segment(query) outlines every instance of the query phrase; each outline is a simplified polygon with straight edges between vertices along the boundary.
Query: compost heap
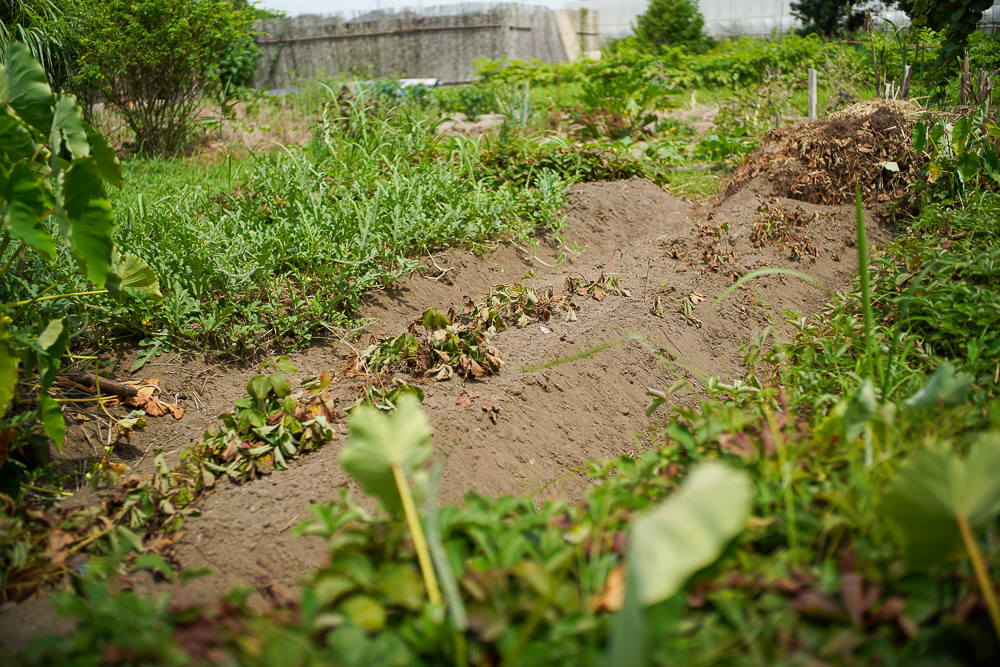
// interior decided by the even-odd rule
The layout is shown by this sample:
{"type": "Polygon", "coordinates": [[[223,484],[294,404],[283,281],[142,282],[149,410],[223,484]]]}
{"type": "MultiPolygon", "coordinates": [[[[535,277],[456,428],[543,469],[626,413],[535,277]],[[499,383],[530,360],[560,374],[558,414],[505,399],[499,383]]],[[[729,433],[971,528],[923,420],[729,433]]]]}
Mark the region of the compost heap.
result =
{"type": "Polygon", "coordinates": [[[746,163],[736,170],[725,191],[726,198],[733,195],[761,174],[771,183],[772,194],[815,204],[836,205],[853,202],[855,185],[859,183],[865,204],[874,205],[904,198],[908,185],[916,180],[923,160],[912,152],[913,125],[923,111],[917,103],[909,101],[874,99],[860,102],[821,121],[796,125],[771,131],[758,148],[751,152],[746,163]]]}

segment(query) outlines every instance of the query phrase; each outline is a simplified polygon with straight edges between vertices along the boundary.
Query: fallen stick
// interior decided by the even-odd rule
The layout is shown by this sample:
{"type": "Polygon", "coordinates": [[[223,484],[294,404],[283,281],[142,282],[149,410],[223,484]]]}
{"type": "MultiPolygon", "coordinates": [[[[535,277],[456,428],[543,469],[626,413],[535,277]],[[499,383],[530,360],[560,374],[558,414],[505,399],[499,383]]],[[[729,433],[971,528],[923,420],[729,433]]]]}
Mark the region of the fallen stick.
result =
{"type": "Polygon", "coordinates": [[[97,389],[103,394],[109,393],[124,397],[135,398],[138,394],[138,389],[134,387],[102,378],[98,380],[95,376],[88,374],[72,373],[58,375],[55,381],[65,380],[85,386],[97,389]]]}

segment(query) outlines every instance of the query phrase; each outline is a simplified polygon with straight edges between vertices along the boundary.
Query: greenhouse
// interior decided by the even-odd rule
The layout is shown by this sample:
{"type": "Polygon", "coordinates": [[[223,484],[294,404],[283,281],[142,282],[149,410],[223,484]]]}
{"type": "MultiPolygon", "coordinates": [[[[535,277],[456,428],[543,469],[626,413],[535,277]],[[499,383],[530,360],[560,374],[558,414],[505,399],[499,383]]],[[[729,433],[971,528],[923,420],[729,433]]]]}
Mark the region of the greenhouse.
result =
{"type": "MultiPolygon", "coordinates": [[[[705,32],[711,36],[720,37],[739,35],[768,35],[775,31],[784,32],[799,25],[790,10],[791,0],[699,0],[700,8],[705,20],[705,32]]],[[[573,5],[598,12],[601,35],[606,38],[618,38],[630,34],[636,17],[643,13],[648,5],[648,0],[586,0],[573,5]]],[[[897,10],[887,10],[879,3],[872,3],[873,14],[889,20],[898,25],[907,21],[906,14],[897,10]]],[[[984,14],[983,28],[993,30],[1000,17],[1000,2],[984,14]]]]}

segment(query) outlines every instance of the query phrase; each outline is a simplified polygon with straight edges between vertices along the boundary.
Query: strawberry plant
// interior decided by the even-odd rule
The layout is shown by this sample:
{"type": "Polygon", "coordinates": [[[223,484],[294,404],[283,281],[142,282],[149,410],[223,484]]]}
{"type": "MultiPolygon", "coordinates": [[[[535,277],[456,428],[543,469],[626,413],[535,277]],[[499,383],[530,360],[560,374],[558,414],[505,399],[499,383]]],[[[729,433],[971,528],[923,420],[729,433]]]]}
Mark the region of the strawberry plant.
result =
{"type": "Polygon", "coordinates": [[[455,322],[455,314],[429,309],[420,320],[412,322],[407,333],[375,342],[354,358],[352,365],[357,370],[372,373],[385,373],[400,365],[417,377],[431,376],[438,380],[446,380],[456,374],[466,378],[478,378],[497,372],[503,364],[498,351],[491,344],[492,332],[497,330],[496,323],[503,324],[498,315],[487,315],[485,321],[466,324],[455,322]]]}
{"type": "Polygon", "coordinates": [[[322,387],[293,394],[289,378],[283,371],[295,372],[295,368],[283,360],[277,363],[283,369],[266,376],[262,374],[255,375],[247,384],[248,395],[236,401],[234,412],[220,415],[221,425],[206,432],[201,441],[193,450],[193,455],[202,460],[206,468],[216,474],[224,474],[234,481],[241,482],[287,468],[290,459],[319,447],[333,439],[331,426],[335,407],[331,398],[322,387]]]}

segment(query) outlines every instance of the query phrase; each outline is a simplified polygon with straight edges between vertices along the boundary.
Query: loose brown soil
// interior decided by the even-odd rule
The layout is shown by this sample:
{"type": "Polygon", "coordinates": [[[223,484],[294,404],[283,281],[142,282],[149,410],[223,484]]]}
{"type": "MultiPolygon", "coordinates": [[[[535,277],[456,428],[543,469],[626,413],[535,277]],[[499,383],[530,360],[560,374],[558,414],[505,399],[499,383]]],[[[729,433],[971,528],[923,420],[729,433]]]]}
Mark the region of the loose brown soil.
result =
{"type": "MultiPolygon", "coordinates": [[[[562,292],[566,277],[595,280],[604,272],[617,276],[629,296],[609,295],[601,301],[576,295],[579,311],[576,323],[554,318],[543,328],[537,323],[500,332],[493,340],[505,363],[501,372],[478,381],[425,382],[425,410],[433,427],[436,456],[444,462],[442,501],[458,503],[469,488],[491,495],[540,494],[579,500],[588,481],[580,472],[586,461],[638,452],[648,427],[646,388],[665,388],[681,377],[693,385],[674,396],[677,402],[693,406],[703,398],[697,378],[714,374],[728,381],[743,375],[741,345],[773,322],[781,309],[812,313],[830,298],[822,288],[788,275],[769,275],[749,282],[712,309],[712,302],[739,277],[760,268],[790,268],[811,276],[835,291],[848,289],[856,264],[853,207],[810,204],[773,195],[766,174],[752,179],[719,204],[695,208],[644,180],[576,185],[571,193],[561,240],[550,239],[534,249],[503,244],[484,257],[454,249],[425,258],[425,267],[369,299],[362,314],[374,320],[359,342],[334,342],[293,356],[300,376],[342,368],[353,348],[367,345],[369,335],[399,334],[428,308],[461,307],[467,297],[483,296],[493,285],[519,282],[530,269],[536,277],[524,280],[562,292]],[[529,373],[523,367],[551,362],[626,334],[632,338],[596,354],[529,373]],[[470,407],[458,405],[463,392],[475,397],[470,407]]],[[[318,539],[293,537],[293,528],[308,515],[310,504],[332,502],[344,487],[357,491],[337,463],[345,429],[341,421],[335,441],[293,464],[292,468],[239,486],[223,482],[201,505],[202,515],[188,520],[173,555],[182,568],[210,567],[212,574],[194,581],[179,593],[187,602],[213,599],[236,586],[294,588],[297,576],[324,563],[324,546],[318,539]]],[[[216,414],[231,409],[255,369],[238,369],[170,356],[147,365],[138,375],[158,378],[166,394],[188,410],[181,420],[161,416],[132,436],[131,450],[122,450],[137,474],[148,471],[153,450],[166,450],[170,463],[211,424],[216,414]]],[[[0,645],[16,648],[50,622],[46,607],[28,603],[0,611],[0,645]]],[[[75,424],[70,450],[82,458],[96,450],[98,434],[81,435],[92,424],[75,424]]],[[[128,584],[143,593],[161,590],[145,573],[130,574],[128,584]]],[[[888,239],[891,230],[869,219],[867,228],[873,246],[888,239]]],[[[343,390],[337,395],[341,408],[351,405],[351,397],[343,390]]]]}

